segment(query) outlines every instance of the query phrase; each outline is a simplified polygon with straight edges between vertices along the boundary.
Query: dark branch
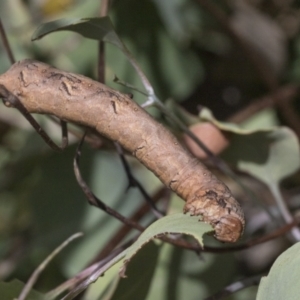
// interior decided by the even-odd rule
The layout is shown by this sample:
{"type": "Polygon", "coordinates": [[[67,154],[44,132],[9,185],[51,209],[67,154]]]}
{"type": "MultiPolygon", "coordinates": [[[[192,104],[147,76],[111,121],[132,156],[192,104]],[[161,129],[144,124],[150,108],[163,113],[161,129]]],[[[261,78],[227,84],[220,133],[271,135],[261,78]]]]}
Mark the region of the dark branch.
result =
{"type": "Polygon", "coordinates": [[[263,275],[258,275],[254,276],[240,280],[229,285],[221,291],[217,293],[216,294],[206,298],[203,300],[219,300],[224,299],[233,294],[241,290],[251,286],[258,285],[263,275]]]}
{"type": "Polygon", "coordinates": [[[4,29],[1,19],[0,20],[0,34],[3,44],[5,50],[8,55],[11,65],[15,63],[15,59],[14,57],[10,46],[4,29]]]}
{"type": "Polygon", "coordinates": [[[133,187],[137,187],[151,208],[154,214],[157,218],[162,218],[165,214],[159,211],[149,195],[141,184],[134,176],[132,173],[124,154],[123,150],[119,143],[115,142],[115,146],[119,155],[125,171],[129,181],[129,187],[127,188],[133,187]]]}
{"type": "Polygon", "coordinates": [[[89,204],[99,208],[120,221],[125,224],[140,231],[143,231],[144,229],[142,226],[135,222],[128,219],[111,208],[94,195],[82,177],[79,168],[79,162],[81,154],[81,149],[86,133],[85,133],[80,142],[77,148],[73,163],[74,167],[75,176],[78,183],[81,188],[86,196],[88,200],[89,204]]]}
{"type": "Polygon", "coordinates": [[[3,100],[4,104],[9,107],[14,107],[18,109],[21,113],[33,127],[36,131],[42,138],[53,150],[57,151],[61,151],[65,149],[68,144],[68,138],[67,123],[61,120],[62,134],[62,145],[58,146],[49,136],[42,128],[38,123],[31,115],[25,107],[21,102],[18,97],[13,94],[5,88],[5,86],[0,84],[0,96],[3,100]]]}

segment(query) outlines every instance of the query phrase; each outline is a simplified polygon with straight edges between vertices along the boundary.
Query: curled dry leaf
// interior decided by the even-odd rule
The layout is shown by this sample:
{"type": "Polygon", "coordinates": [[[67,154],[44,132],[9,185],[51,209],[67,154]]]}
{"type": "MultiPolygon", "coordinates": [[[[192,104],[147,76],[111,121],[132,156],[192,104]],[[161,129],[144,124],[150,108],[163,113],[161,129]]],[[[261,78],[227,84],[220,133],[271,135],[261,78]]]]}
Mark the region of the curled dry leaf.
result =
{"type": "MultiPolygon", "coordinates": [[[[242,209],[231,193],[227,186],[216,178],[210,171],[193,156],[185,150],[174,136],[163,126],[156,121],[138,105],[127,96],[104,85],[81,75],[73,74],[59,70],[41,62],[30,60],[24,60],[15,64],[5,73],[0,76],[0,85],[19,98],[22,103],[30,113],[52,114],[63,120],[83,125],[95,129],[101,134],[110,139],[118,142],[150,170],[166,185],[186,201],[184,212],[189,214],[202,216],[203,220],[211,224],[215,230],[215,236],[218,240],[226,242],[234,242],[240,238],[244,228],[244,217],[242,209]]],[[[6,98],[3,102],[13,107],[13,103],[8,103],[6,98]]]]}
{"type": "MultiPolygon", "coordinates": [[[[224,133],[218,128],[213,124],[209,122],[202,122],[191,126],[189,129],[203,142],[212,153],[217,154],[221,153],[229,144],[229,141],[224,133]]],[[[188,135],[184,133],[183,139],[185,143],[191,152],[197,157],[201,159],[206,159],[207,155],[188,135]]]]}

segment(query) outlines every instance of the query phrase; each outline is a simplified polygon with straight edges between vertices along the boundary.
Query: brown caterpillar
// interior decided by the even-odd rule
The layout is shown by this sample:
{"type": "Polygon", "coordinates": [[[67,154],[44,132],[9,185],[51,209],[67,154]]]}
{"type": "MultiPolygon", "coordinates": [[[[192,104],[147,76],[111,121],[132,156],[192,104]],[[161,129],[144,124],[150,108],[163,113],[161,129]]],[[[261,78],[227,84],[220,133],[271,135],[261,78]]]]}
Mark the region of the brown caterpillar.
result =
{"type": "Polygon", "coordinates": [[[215,228],[215,236],[218,240],[226,242],[234,242],[240,238],[244,228],[244,216],[240,206],[234,198],[226,185],[220,181],[201,163],[188,152],[183,147],[169,131],[155,120],[144,110],[127,96],[104,85],[83,76],[62,71],[40,62],[27,59],[16,63],[5,73],[0,76],[0,84],[4,85],[6,89],[18,97],[30,113],[51,114],[67,121],[72,122],[96,129],[101,135],[118,142],[150,170],[166,185],[186,201],[184,212],[193,215],[201,215],[204,221],[209,223],[215,228]]]}

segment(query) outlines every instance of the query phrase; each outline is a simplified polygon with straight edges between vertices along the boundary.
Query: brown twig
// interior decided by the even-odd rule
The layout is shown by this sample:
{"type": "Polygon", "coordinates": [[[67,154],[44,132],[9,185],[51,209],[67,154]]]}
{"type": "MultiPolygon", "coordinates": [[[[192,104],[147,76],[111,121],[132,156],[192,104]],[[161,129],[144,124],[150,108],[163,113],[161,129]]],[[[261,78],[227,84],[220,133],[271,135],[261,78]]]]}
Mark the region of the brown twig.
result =
{"type": "Polygon", "coordinates": [[[57,145],[42,128],[38,123],[31,115],[22,103],[19,98],[6,89],[5,85],[0,84],[0,97],[3,98],[5,105],[8,106],[14,107],[20,111],[21,113],[33,127],[42,138],[53,150],[57,151],[61,151],[65,149],[67,147],[68,143],[68,135],[67,124],[66,122],[61,120],[62,136],[62,145],[60,146],[57,145]]]}
{"type": "MultiPolygon", "coordinates": [[[[98,48],[98,81],[102,83],[105,83],[105,45],[103,41],[99,41],[98,48]]],[[[100,17],[102,17],[107,16],[109,7],[109,0],[101,0],[100,9],[100,14],[99,12],[100,17]]]]}
{"type": "MultiPolygon", "coordinates": [[[[106,245],[97,256],[93,260],[92,264],[93,263],[102,259],[108,255],[112,250],[116,248],[116,247],[129,232],[132,228],[126,225],[124,225],[118,230],[106,245]]],[[[145,203],[135,211],[130,218],[131,221],[138,222],[149,210],[149,204],[145,203]]],[[[165,187],[161,187],[152,197],[153,204],[159,201],[161,198],[171,193],[165,187]]]]}
{"type": "Polygon", "coordinates": [[[256,113],[266,108],[274,106],[274,100],[276,96],[277,100],[277,104],[280,105],[281,103],[290,102],[298,95],[299,91],[299,85],[295,84],[288,84],[281,87],[275,92],[251,101],[251,103],[245,108],[241,110],[232,116],[226,121],[234,123],[240,123],[252,116],[256,113]]]}
{"type": "Polygon", "coordinates": [[[18,298],[18,300],[25,300],[27,297],[30,291],[33,287],[36,282],[49,263],[53,260],[53,258],[57,255],[67,246],[74,240],[82,236],[84,234],[80,233],[76,233],[71,236],[67,239],[53,251],[47,256],[47,257],[34,271],[27,282],[22,289],[18,298]]]}
{"type": "Polygon", "coordinates": [[[292,103],[288,102],[280,101],[280,96],[278,95],[277,97],[277,94],[274,98],[274,102],[278,109],[278,110],[284,118],[285,122],[292,128],[298,137],[299,139],[300,137],[300,120],[297,113],[295,109],[291,104],[292,103]]]}
{"type": "Polygon", "coordinates": [[[152,200],[152,199],[141,184],[134,176],[131,171],[124,154],[124,152],[120,144],[115,142],[115,146],[117,150],[128,179],[129,180],[129,184],[128,188],[133,187],[137,187],[152,210],[156,218],[160,218],[164,216],[164,215],[165,214],[158,210],[158,209],[152,200]]]}
{"type": "Polygon", "coordinates": [[[239,291],[251,286],[258,285],[261,279],[264,274],[259,274],[261,275],[257,275],[243,279],[244,280],[239,280],[231,284],[226,287],[221,291],[215,294],[204,299],[205,300],[220,300],[224,299],[233,294],[239,291]]]}
{"type": "MultiPolygon", "coordinates": [[[[92,148],[97,149],[99,149],[103,147],[105,143],[103,139],[95,132],[89,132],[85,137],[85,142],[89,144],[92,148]]],[[[67,128],[69,134],[73,135],[75,137],[79,140],[82,138],[82,134],[83,134],[82,128],[78,127],[78,129],[70,127],[67,128]]],[[[61,120],[53,116],[49,115],[47,117],[56,124],[60,126],[61,124],[61,120]]]]}
{"type": "Polygon", "coordinates": [[[108,256],[88,267],[83,270],[75,276],[72,278],[66,281],[57,287],[46,294],[46,298],[49,299],[55,299],[60,295],[67,290],[70,290],[75,287],[82,283],[83,281],[100,268],[110,261],[128,247],[129,246],[127,243],[112,251],[111,252],[108,256]]]}
{"type": "Polygon", "coordinates": [[[105,203],[95,196],[86,183],[83,179],[79,168],[79,162],[81,154],[81,149],[84,139],[85,135],[84,135],[81,140],[77,148],[73,163],[74,167],[75,176],[78,183],[88,200],[89,204],[99,208],[120,221],[125,224],[140,231],[144,231],[144,227],[135,222],[130,220],[119,213],[105,204],[105,203]]]}
{"type": "Polygon", "coordinates": [[[15,59],[13,55],[12,51],[7,38],[6,33],[4,29],[3,23],[2,22],[0,17],[0,34],[3,44],[5,50],[9,58],[11,64],[13,64],[15,63],[15,59]]]}
{"type": "Polygon", "coordinates": [[[289,232],[292,228],[296,226],[300,223],[300,218],[290,223],[283,226],[264,236],[250,240],[247,242],[237,245],[233,246],[221,247],[217,247],[205,246],[202,248],[199,246],[186,241],[187,240],[181,239],[173,240],[165,237],[161,237],[160,239],[176,246],[184,248],[188,250],[195,251],[199,253],[201,252],[205,252],[219,254],[230,252],[233,252],[245,250],[255,246],[269,241],[277,238],[289,232]]]}
{"type": "MultiPolygon", "coordinates": [[[[95,263],[78,274],[78,275],[64,283],[53,291],[47,294],[52,296],[60,294],[67,289],[75,285],[79,292],[84,288],[79,288],[79,284],[82,285],[84,280],[93,274],[98,273],[98,275],[92,277],[98,278],[98,276],[101,272],[100,268],[104,267],[106,263],[110,262],[114,258],[122,251],[126,249],[133,241],[131,240],[130,242],[112,251],[108,256],[104,258],[99,262],[95,263]]],[[[290,230],[294,226],[299,223],[300,219],[279,229],[268,235],[264,238],[256,239],[260,243],[273,239],[280,236],[290,230]]],[[[198,246],[192,245],[184,241],[174,240],[170,240],[173,245],[180,246],[187,249],[199,252],[204,251],[198,246]]],[[[232,251],[244,250],[242,249],[237,249],[237,247],[231,247],[229,248],[219,248],[218,251],[208,251],[204,249],[207,252],[222,253],[232,251]]],[[[231,285],[225,289],[232,292],[235,290],[237,290],[231,285]]],[[[259,243],[254,243],[255,239],[251,242],[252,246],[259,243]]],[[[162,238],[162,240],[167,241],[170,239],[167,238],[162,238]]],[[[216,250],[216,248],[213,249],[216,250]]]]}

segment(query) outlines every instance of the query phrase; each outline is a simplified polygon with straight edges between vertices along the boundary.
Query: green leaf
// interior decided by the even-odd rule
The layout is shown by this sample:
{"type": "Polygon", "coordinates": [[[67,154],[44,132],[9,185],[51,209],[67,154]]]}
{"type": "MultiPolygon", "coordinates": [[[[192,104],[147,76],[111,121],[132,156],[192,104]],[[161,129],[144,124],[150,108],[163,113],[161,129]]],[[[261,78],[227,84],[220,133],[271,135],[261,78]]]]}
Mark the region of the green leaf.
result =
{"type": "Polygon", "coordinates": [[[99,277],[93,284],[90,284],[85,293],[85,297],[84,300],[95,299],[107,300],[111,298],[117,287],[119,282],[120,277],[118,276],[118,272],[121,266],[122,266],[122,262],[121,260],[111,267],[105,272],[104,276],[99,277]]]}
{"type": "Polygon", "coordinates": [[[198,241],[201,246],[203,245],[202,238],[204,233],[213,231],[213,228],[208,224],[199,221],[199,216],[190,216],[182,214],[178,214],[170,215],[160,219],[149,226],[139,237],[137,241],[106,264],[105,269],[101,268],[94,273],[92,277],[85,280],[71,291],[69,294],[64,297],[64,299],[71,299],[82,291],[86,289],[90,284],[95,282],[102,275],[103,271],[107,270],[117,263],[122,259],[124,259],[122,267],[119,272],[119,275],[123,277],[125,276],[126,267],[132,258],[145,244],[159,235],[170,233],[177,233],[191,235],[198,241]]]}
{"type": "MultiPolygon", "coordinates": [[[[0,290],[1,300],[10,300],[14,299],[18,297],[24,285],[25,284],[20,281],[15,279],[9,282],[0,282],[0,290]]],[[[29,294],[26,299],[29,300],[45,300],[46,298],[42,294],[37,292],[38,291],[31,290],[29,294]]]]}
{"type": "Polygon", "coordinates": [[[154,277],[152,281],[151,288],[146,299],[151,300],[181,299],[188,300],[203,299],[224,288],[228,283],[229,278],[233,278],[237,271],[237,262],[233,253],[229,253],[216,255],[211,253],[201,253],[200,257],[194,252],[179,247],[178,248],[166,243],[161,247],[159,259],[154,277]],[[226,272],[219,271],[226,270],[226,272]]]}
{"type": "MultiPolygon", "coordinates": [[[[217,121],[209,109],[203,108],[199,116],[200,121],[213,123],[217,127],[222,130],[230,132],[234,134],[229,148],[227,152],[228,157],[231,162],[237,165],[238,168],[249,173],[264,182],[269,186],[276,185],[283,179],[292,174],[300,168],[300,154],[298,141],[296,136],[293,131],[285,127],[277,127],[265,125],[260,125],[260,128],[253,128],[252,123],[242,126],[230,123],[217,121]]],[[[273,118],[269,114],[268,118],[273,118]]]]}
{"type": "MultiPolygon", "coordinates": [[[[120,213],[126,216],[131,215],[138,209],[142,202],[141,196],[138,189],[133,188],[124,193],[128,185],[128,180],[122,165],[121,161],[116,153],[104,151],[99,151],[93,155],[88,149],[83,149],[82,158],[80,165],[85,179],[89,179],[89,185],[93,192],[103,201],[120,213]],[[89,171],[82,169],[87,161],[91,161],[92,168],[89,171]],[[118,184],[114,184],[117,177],[118,184]]],[[[78,272],[88,264],[92,257],[96,256],[100,249],[104,247],[115,233],[118,230],[123,226],[119,221],[96,208],[88,205],[84,195],[79,187],[76,191],[80,198],[79,200],[70,197],[72,201],[80,201],[84,206],[79,208],[82,209],[81,224],[78,230],[83,231],[85,234],[81,241],[72,247],[65,258],[63,263],[65,272],[70,276],[78,272]]],[[[162,185],[157,178],[143,166],[136,164],[132,166],[132,171],[135,177],[139,179],[140,183],[147,187],[149,193],[153,193],[162,185]]],[[[65,181],[61,180],[62,184],[65,181]]]]}
{"type": "Polygon", "coordinates": [[[293,300],[293,299],[298,300],[299,298],[299,288],[300,266],[300,242],[291,247],[279,256],[273,265],[267,277],[263,277],[260,283],[256,300],[263,300],[267,299],[278,300],[286,299],[293,300]]]}
{"type": "Polygon", "coordinates": [[[122,299],[123,300],[129,300],[134,299],[138,296],[139,300],[145,299],[148,293],[153,276],[156,268],[160,247],[154,243],[149,243],[136,255],[129,265],[127,271],[127,278],[120,279],[119,283],[116,290],[111,299],[114,300],[122,299]]]}
{"type": "Polygon", "coordinates": [[[120,271],[120,274],[125,274],[126,266],[133,256],[148,242],[159,235],[163,234],[172,233],[177,233],[189,235],[194,237],[198,241],[201,246],[203,246],[203,236],[205,233],[213,231],[212,226],[203,222],[199,222],[199,216],[191,216],[181,213],[177,214],[169,215],[160,219],[152,224],[140,235],[138,239],[133,245],[128,248],[126,255],[124,259],[124,263],[123,270],[120,271]]]}
{"type": "Polygon", "coordinates": [[[46,35],[54,32],[61,31],[72,31],[78,33],[87,38],[95,40],[108,42],[116,46],[122,50],[126,52],[124,45],[117,35],[111,22],[109,17],[103,17],[101,18],[79,18],[61,19],[41,24],[33,34],[32,37],[32,41],[40,39],[46,35]]]}
{"type": "Polygon", "coordinates": [[[292,174],[299,169],[300,164],[299,151],[299,146],[296,135],[289,129],[285,127],[281,127],[268,132],[258,132],[248,136],[240,141],[241,145],[240,158],[237,157],[237,164],[240,169],[251,174],[269,186],[277,185],[281,180],[292,174]]]}
{"type": "MultiPolygon", "coordinates": [[[[297,171],[300,165],[299,152],[299,147],[297,138],[291,130],[285,127],[279,127],[269,131],[258,131],[249,135],[237,135],[233,137],[230,151],[227,150],[227,159],[231,160],[232,163],[236,164],[239,169],[248,173],[265,183],[269,188],[277,204],[279,210],[286,223],[292,222],[293,218],[288,209],[279,189],[280,181],[297,171]]],[[[295,241],[300,239],[300,230],[296,227],[291,230],[295,241]]]]}
{"type": "Polygon", "coordinates": [[[259,131],[268,132],[275,129],[274,123],[276,123],[274,119],[273,112],[269,110],[265,110],[262,114],[256,114],[254,122],[249,121],[239,125],[232,123],[226,122],[222,122],[216,119],[208,108],[203,108],[199,115],[199,120],[203,122],[210,122],[221,130],[230,132],[235,134],[242,135],[246,135],[255,133],[259,131]],[[266,125],[266,120],[270,121],[266,125]],[[253,127],[252,123],[256,123],[253,127]],[[261,121],[262,118],[265,121],[261,121]]]}
{"type": "MultiPolygon", "coordinates": [[[[151,67],[147,71],[153,82],[157,81],[157,76],[153,69],[157,62],[159,66],[165,65],[165,68],[160,67],[159,72],[164,79],[166,85],[162,88],[168,90],[173,94],[184,97],[191,93],[191,90],[195,88],[203,74],[202,66],[197,56],[191,51],[184,51],[175,47],[173,42],[165,33],[157,35],[157,41],[150,40],[147,30],[147,36],[143,33],[142,38],[136,37],[135,32],[131,31],[131,35],[135,37],[136,48],[140,40],[148,40],[152,44],[158,44],[161,51],[154,54],[152,50],[149,55],[153,56],[154,61],[150,63],[151,67]],[[150,75],[154,71],[154,76],[150,75]]],[[[139,77],[141,69],[137,64],[132,56],[116,32],[112,23],[108,17],[92,18],[60,19],[40,25],[34,33],[32,37],[33,41],[39,39],[51,33],[61,31],[72,31],[78,33],[87,38],[99,41],[107,42],[116,46],[123,52],[129,61],[138,72],[139,77]]],[[[145,47],[142,49],[136,49],[136,51],[145,55],[152,48],[145,47]]],[[[117,57],[118,73],[120,75],[120,65],[123,65],[122,57],[117,57]]],[[[110,60],[110,55],[114,56],[114,64],[116,61],[116,55],[112,49],[108,51],[108,60],[110,60]]],[[[158,25],[158,21],[150,22],[153,31],[158,25]],[[153,27],[154,22],[156,25],[153,27]]],[[[141,64],[145,65],[150,62],[143,63],[142,56],[139,60],[141,64]]],[[[156,84],[161,85],[162,78],[156,84]]],[[[128,21],[126,27],[128,31],[129,26],[128,21]]],[[[136,29],[136,22],[133,27],[136,29]]],[[[122,36],[127,36],[124,32],[122,36]]],[[[122,15],[125,15],[123,10],[122,15]]],[[[169,93],[165,96],[169,96],[170,92],[169,93]]],[[[122,30],[124,27],[122,23],[122,30]]],[[[118,33],[122,31],[118,30],[118,33]]],[[[126,10],[128,9],[128,4],[126,10]]]]}

